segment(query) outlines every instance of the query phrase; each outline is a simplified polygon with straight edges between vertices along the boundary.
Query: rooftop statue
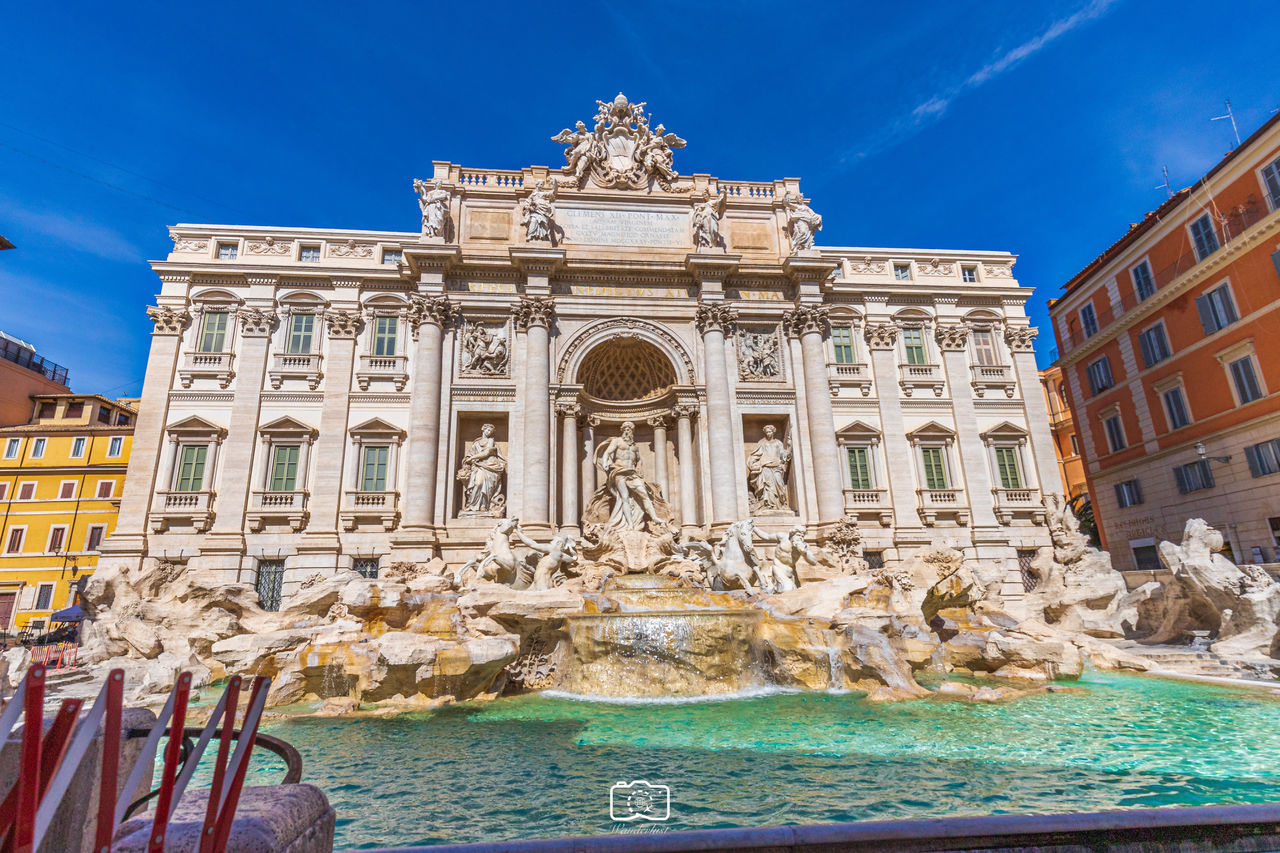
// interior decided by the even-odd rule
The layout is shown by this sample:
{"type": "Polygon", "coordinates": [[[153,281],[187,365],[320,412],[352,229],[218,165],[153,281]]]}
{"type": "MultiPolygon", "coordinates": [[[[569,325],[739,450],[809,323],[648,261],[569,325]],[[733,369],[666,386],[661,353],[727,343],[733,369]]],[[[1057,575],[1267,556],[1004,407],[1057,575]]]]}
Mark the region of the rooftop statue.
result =
{"type": "Polygon", "coordinates": [[[419,179],[415,180],[413,186],[418,195],[422,217],[422,233],[425,238],[444,238],[448,215],[448,208],[451,196],[450,192],[443,187],[443,180],[438,178],[430,183],[419,179]]]}
{"type": "Polygon", "coordinates": [[[652,181],[668,192],[688,190],[673,189],[672,182],[679,176],[673,167],[673,149],[684,147],[687,142],[660,124],[651,130],[644,110],[645,102],[632,103],[621,93],[611,102],[597,101],[598,109],[591,131],[579,120],[572,130],[565,128],[551,140],[566,146],[564,171],[581,187],[589,176],[599,186],[620,189],[649,189],[652,181]]]}
{"type": "Polygon", "coordinates": [[[548,189],[546,181],[541,179],[536,182],[531,194],[520,201],[520,223],[526,230],[526,241],[530,243],[549,243],[554,244],[556,227],[555,222],[555,209],[552,203],[557,189],[556,181],[552,181],[548,189]]]}
{"type": "Polygon", "coordinates": [[[792,253],[813,249],[816,232],[822,229],[822,217],[811,209],[799,195],[793,192],[788,192],[784,199],[787,215],[787,226],[789,233],[792,253]]]}
{"type": "Polygon", "coordinates": [[[725,212],[727,196],[719,193],[713,198],[707,190],[702,201],[694,205],[691,221],[694,250],[719,248],[723,246],[723,239],[720,232],[720,221],[725,212]]]}

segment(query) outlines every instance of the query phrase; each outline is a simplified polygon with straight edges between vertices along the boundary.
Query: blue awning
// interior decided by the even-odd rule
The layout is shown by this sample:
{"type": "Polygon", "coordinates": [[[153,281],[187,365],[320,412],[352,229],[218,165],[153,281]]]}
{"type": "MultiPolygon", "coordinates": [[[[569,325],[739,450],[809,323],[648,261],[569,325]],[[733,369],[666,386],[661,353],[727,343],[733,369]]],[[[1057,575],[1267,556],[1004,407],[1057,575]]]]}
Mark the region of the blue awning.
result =
{"type": "Polygon", "coordinates": [[[51,623],[67,623],[83,621],[84,617],[83,611],[80,605],[73,605],[73,606],[54,612],[50,618],[51,623]]]}

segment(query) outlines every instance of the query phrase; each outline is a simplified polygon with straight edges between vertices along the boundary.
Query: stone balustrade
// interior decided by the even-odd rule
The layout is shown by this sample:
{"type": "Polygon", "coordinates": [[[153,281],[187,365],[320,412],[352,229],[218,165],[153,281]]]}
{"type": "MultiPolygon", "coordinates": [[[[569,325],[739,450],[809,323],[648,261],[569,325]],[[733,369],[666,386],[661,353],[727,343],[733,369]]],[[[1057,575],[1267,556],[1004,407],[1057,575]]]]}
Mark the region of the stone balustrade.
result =
{"type": "Polygon", "coordinates": [[[268,374],[272,387],[279,390],[286,379],[306,381],[309,389],[314,390],[318,387],[323,376],[321,369],[323,356],[319,353],[299,354],[279,353],[274,356],[273,365],[268,374]]]}
{"type": "Polygon", "coordinates": [[[304,529],[309,515],[307,508],[309,493],[304,490],[281,491],[255,490],[252,494],[252,501],[247,513],[247,520],[252,531],[260,531],[270,524],[283,524],[295,531],[304,529]]]}
{"type": "Polygon", "coordinates": [[[380,356],[374,355],[361,355],[356,377],[357,382],[361,390],[367,391],[374,380],[389,381],[393,383],[396,391],[403,391],[407,384],[409,375],[407,369],[408,357],[403,355],[380,356]]]}
{"type": "Polygon", "coordinates": [[[184,357],[183,365],[179,370],[179,379],[183,388],[190,388],[194,380],[200,378],[210,378],[216,380],[221,388],[228,388],[234,375],[233,364],[235,354],[231,352],[187,352],[184,357]]]}
{"type": "Polygon", "coordinates": [[[345,494],[345,501],[339,517],[345,530],[352,531],[363,525],[379,525],[386,531],[393,530],[400,522],[400,497],[398,491],[374,491],[348,490],[345,494]]]}
{"type": "Polygon", "coordinates": [[[917,388],[931,389],[936,397],[941,397],[944,390],[944,381],[942,367],[937,364],[899,364],[899,383],[904,395],[910,397],[917,388]]]}
{"type": "Polygon", "coordinates": [[[159,490],[157,495],[159,507],[153,508],[151,515],[151,525],[153,532],[162,533],[174,527],[191,527],[197,532],[203,532],[211,526],[214,514],[213,508],[216,494],[213,490],[185,491],[159,490]]]}
{"type": "Polygon", "coordinates": [[[1016,387],[1016,382],[1012,366],[1008,365],[970,365],[972,377],[971,382],[975,395],[980,398],[985,396],[985,390],[992,389],[1002,390],[1008,398],[1013,398],[1016,387]]]}
{"type": "Polygon", "coordinates": [[[927,526],[933,526],[940,517],[949,517],[954,519],[957,524],[967,525],[969,520],[969,508],[965,501],[964,490],[955,488],[941,489],[917,488],[918,510],[923,523],[927,526]]]}

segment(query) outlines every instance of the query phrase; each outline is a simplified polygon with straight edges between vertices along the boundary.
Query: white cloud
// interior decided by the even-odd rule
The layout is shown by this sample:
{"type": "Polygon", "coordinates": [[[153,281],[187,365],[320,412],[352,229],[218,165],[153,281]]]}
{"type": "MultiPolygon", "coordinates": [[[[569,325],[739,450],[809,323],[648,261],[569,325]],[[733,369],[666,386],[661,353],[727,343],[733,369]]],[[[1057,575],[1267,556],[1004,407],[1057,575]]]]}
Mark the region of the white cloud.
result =
{"type": "Polygon", "coordinates": [[[1057,39],[1084,24],[1103,16],[1121,0],[1092,0],[1088,5],[1069,16],[1053,21],[1045,31],[1002,54],[955,84],[929,96],[907,114],[890,123],[881,133],[873,137],[853,153],[857,159],[862,159],[892,146],[914,135],[942,117],[957,98],[979,87],[1013,68],[1057,39]]]}
{"type": "Polygon", "coordinates": [[[146,259],[144,254],[121,234],[113,229],[76,216],[69,216],[51,211],[38,211],[23,207],[10,200],[0,199],[4,204],[0,208],[0,217],[5,222],[6,236],[20,245],[22,232],[35,232],[62,242],[74,248],[108,260],[135,262],[146,259]]]}

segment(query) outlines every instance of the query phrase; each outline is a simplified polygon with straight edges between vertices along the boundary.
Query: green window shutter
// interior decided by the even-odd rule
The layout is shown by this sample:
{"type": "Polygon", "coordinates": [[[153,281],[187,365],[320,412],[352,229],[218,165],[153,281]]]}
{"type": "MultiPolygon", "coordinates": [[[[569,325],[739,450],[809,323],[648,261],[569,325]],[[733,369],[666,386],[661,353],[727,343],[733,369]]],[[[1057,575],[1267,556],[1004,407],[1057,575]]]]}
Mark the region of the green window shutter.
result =
{"type": "Polygon", "coordinates": [[[277,492],[294,491],[297,486],[297,471],[299,456],[299,445],[282,445],[274,448],[270,490],[277,492]]]}
{"type": "Polygon", "coordinates": [[[851,483],[852,489],[865,490],[873,488],[872,483],[868,449],[864,447],[851,447],[847,449],[851,483]]]}
{"type": "Polygon", "coordinates": [[[936,447],[922,448],[922,455],[926,485],[927,489],[944,489],[948,488],[943,460],[943,449],[936,447]]]}
{"type": "Polygon", "coordinates": [[[365,448],[362,487],[362,491],[385,491],[389,449],[385,446],[373,446],[365,448]]]}
{"type": "Polygon", "coordinates": [[[1022,487],[1016,452],[1015,448],[999,447],[996,451],[997,466],[1002,488],[1009,489],[1018,489],[1022,487]]]}
{"type": "Polygon", "coordinates": [[[207,449],[206,445],[184,445],[181,450],[179,473],[176,490],[183,492],[201,491],[202,487],[207,449]]]}
{"type": "Polygon", "coordinates": [[[199,351],[205,353],[214,353],[224,351],[225,337],[228,316],[226,312],[209,312],[204,315],[202,330],[199,347],[199,351]]]}

